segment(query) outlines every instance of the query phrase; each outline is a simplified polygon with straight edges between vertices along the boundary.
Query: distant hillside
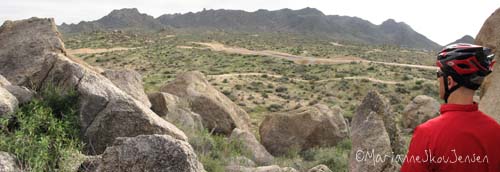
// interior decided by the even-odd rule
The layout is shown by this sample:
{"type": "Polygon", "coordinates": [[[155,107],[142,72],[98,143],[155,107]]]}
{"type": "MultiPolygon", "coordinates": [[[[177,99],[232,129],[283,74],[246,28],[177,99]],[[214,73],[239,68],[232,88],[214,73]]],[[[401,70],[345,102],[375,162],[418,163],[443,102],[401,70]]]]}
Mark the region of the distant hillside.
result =
{"type": "Polygon", "coordinates": [[[459,43],[465,43],[474,44],[475,40],[472,36],[468,35],[466,35],[461,38],[451,43],[447,44],[448,45],[459,43]]]}
{"type": "Polygon", "coordinates": [[[89,32],[99,30],[112,30],[116,29],[129,30],[142,30],[153,31],[168,27],[180,29],[193,29],[216,30],[239,32],[287,32],[301,34],[309,34],[320,35],[328,38],[370,44],[387,44],[420,49],[427,49],[434,50],[441,46],[413,30],[410,26],[402,22],[398,23],[391,19],[386,21],[380,25],[375,25],[361,18],[335,15],[326,15],[314,8],[305,8],[298,10],[283,9],[275,11],[261,10],[253,12],[249,12],[238,10],[205,10],[196,13],[174,14],[165,14],[155,19],[151,16],[139,13],[138,9],[128,9],[114,10],[108,15],[98,20],[94,21],[68,25],[64,24],[60,26],[60,30],[64,33],[89,32]]]}
{"type": "Polygon", "coordinates": [[[146,14],[142,14],[135,8],[115,10],[98,20],[89,22],[81,22],[78,24],[74,24],[68,25],[63,23],[59,28],[60,32],[66,33],[87,32],[101,30],[113,30],[117,29],[124,30],[158,30],[164,27],[162,24],[153,17],[146,14]]]}

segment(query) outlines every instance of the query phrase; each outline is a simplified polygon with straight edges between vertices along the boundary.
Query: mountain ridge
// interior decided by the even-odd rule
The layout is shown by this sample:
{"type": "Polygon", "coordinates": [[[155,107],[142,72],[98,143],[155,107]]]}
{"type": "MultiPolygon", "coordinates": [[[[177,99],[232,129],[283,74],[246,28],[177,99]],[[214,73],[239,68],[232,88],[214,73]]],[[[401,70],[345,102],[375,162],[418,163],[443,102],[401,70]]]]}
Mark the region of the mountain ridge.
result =
{"type": "Polygon", "coordinates": [[[165,14],[155,18],[147,14],[141,13],[135,8],[126,8],[112,11],[107,15],[95,21],[83,21],[77,24],[63,24],[58,27],[64,33],[74,33],[111,30],[157,31],[165,28],[184,29],[188,28],[191,29],[216,30],[234,32],[248,32],[252,33],[267,32],[286,32],[300,34],[314,34],[337,40],[344,40],[357,42],[367,44],[386,44],[418,49],[434,50],[442,46],[434,42],[423,35],[413,30],[410,26],[403,22],[397,22],[391,18],[378,25],[372,23],[359,17],[355,17],[335,15],[326,15],[318,9],[307,7],[299,10],[283,9],[272,11],[262,9],[252,12],[240,10],[213,9],[200,11],[195,13],[191,12],[182,14],[178,13],[174,14],[165,14]]]}

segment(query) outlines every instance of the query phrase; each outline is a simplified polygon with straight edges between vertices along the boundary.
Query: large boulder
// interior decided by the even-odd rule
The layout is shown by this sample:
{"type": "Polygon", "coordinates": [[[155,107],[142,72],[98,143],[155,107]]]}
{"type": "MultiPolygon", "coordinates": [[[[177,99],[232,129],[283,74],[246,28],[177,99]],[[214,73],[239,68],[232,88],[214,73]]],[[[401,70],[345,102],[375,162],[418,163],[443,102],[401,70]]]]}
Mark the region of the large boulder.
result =
{"type": "Polygon", "coordinates": [[[210,85],[201,72],[194,71],[192,72],[187,72],[179,75],[175,80],[160,88],[160,92],[166,92],[172,94],[189,101],[192,111],[199,114],[203,120],[203,126],[216,133],[230,135],[234,128],[239,128],[245,130],[249,130],[250,123],[250,119],[247,113],[223,94],[210,85]]]}
{"type": "Polygon", "coordinates": [[[229,139],[233,142],[241,144],[244,150],[248,152],[251,159],[253,161],[259,165],[271,165],[273,162],[274,157],[263,147],[251,132],[243,130],[237,128],[235,129],[234,129],[229,139]]]}
{"type": "MultiPolygon", "coordinates": [[[[500,103],[500,65],[496,64],[495,63],[493,72],[486,78],[481,87],[481,99],[479,103],[479,109],[483,112],[493,117],[496,121],[500,123],[500,107],[498,106],[500,103]]],[[[476,44],[492,48],[497,56],[500,55],[497,50],[498,47],[500,47],[500,7],[486,20],[476,38],[476,44]]]]}
{"type": "Polygon", "coordinates": [[[105,152],[103,153],[101,162],[98,168],[98,171],[107,172],[134,172],[138,171],[165,172],[203,172],[205,171],[202,164],[198,162],[197,157],[189,143],[179,140],[167,135],[141,135],[131,138],[117,138],[113,146],[107,148],[105,152]]]}
{"type": "Polygon", "coordinates": [[[17,161],[16,160],[15,156],[12,155],[6,152],[4,152],[0,151],[0,172],[20,172],[22,171],[19,166],[19,162],[17,161]]]}
{"type": "Polygon", "coordinates": [[[390,107],[386,99],[377,92],[371,91],[364,99],[361,104],[357,109],[352,121],[351,135],[352,147],[350,158],[350,172],[382,172],[397,171],[398,167],[397,164],[391,163],[391,158],[387,159],[386,155],[390,157],[395,156],[391,144],[390,136],[385,120],[386,116],[391,115],[390,111],[390,107]],[[386,161],[374,163],[381,155],[381,159],[386,161]]]}
{"type": "Polygon", "coordinates": [[[489,17],[484,23],[478,34],[475,39],[475,44],[476,44],[488,47],[493,49],[496,50],[500,43],[500,13],[500,8],[499,8],[494,12],[489,16],[489,17]]]}
{"type": "Polygon", "coordinates": [[[125,69],[123,70],[105,70],[102,74],[109,79],[119,88],[130,95],[134,98],[141,102],[148,107],[151,107],[151,104],[146,94],[145,94],[143,85],[142,80],[142,76],[137,72],[133,70],[125,69]]]}
{"type": "Polygon", "coordinates": [[[183,129],[187,130],[198,131],[203,129],[202,119],[200,115],[191,111],[189,107],[189,103],[186,101],[174,95],[168,93],[160,92],[148,94],[149,99],[152,104],[151,109],[158,115],[164,119],[174,124],[183,129]]]}
{"type": "Polygon", "coordinates": [[[53,19],[43,19],[33,18],[28,20],[14,21],[6,21],[0,30],[0,73],[15,85],[22,85],[34,90],[39,90],[49,86],[61,87],[63,91],[74,90],[78,92],[79,111],[81,131],[87,149],[86,154],[101,154],[107,146],[112,144],[116,137],[132,137],[143,134],[167,134],[182,140],[187,140],[185,134],[173,125],[159,117],[146,106],[118,88],[108,79],[100,74],[92,67],[81,61],[67,56],[59,33],[53,19]]]}
{"type": "Polygon", "coordinates": [[[431,97],[424,95],[420,95],[418,96],[417,96],[407,105],[403,111],[402,116],[403,127],[413,129],[419,125],[425,122],[430,119],[435,117],[439,115],[440,105],[440,103],[435,99],[431,97]]]}
{"type": "Polygon", "coordinates": [[[15,96],[11,94],[8,90],[0,86],[0,117],[14,112],[18,105],[18,101],[15,96]]]}
{"type": "Polygon", "coordinates": [[[259,131],[262,143],[271,154],[276,156],[285,154],[286,153],[293,149],[303,150],[318,146],[333,146],[348,136],[347,126],[342,114],[341,109],[337,107],[331,109],[326,106],[327,105],[317,104],[313,106],[307,106],[297,109],[285,112],[279,112],[266,116],[260,126],[259,131]]]}

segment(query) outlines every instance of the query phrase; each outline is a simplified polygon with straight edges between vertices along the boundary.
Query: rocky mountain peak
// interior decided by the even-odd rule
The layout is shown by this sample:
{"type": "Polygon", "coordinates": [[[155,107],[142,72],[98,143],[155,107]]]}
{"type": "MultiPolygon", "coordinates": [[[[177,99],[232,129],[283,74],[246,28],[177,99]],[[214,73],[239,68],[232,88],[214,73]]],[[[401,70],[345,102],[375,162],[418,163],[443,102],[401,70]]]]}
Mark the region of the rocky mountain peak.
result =
{"type": "Polygon", "coordinates": [[[475,40],[472,36],[468,35],[466,35],[462,37],[451,43],[447,44],[448,45],[459,43],[465,43],[474,44],[475,40]]]}

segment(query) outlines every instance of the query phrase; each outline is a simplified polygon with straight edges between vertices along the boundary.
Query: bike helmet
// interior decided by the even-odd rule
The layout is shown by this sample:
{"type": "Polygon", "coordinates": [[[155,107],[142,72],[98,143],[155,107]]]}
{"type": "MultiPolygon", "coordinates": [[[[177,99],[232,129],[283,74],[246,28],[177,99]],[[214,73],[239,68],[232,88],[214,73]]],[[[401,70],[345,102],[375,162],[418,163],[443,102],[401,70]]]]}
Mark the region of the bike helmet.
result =
{"type": "Polygon", "coordinates": [[[477,45],[461,43],[453,44],[446,47],[440,51],[437,57],[437,65],[441,70],[445,86],[445,92],[444,99],[446,103],[450,94],[461,86],[474,90],[478,89],[486,76],[492,72],[494,62],[494,54],[491,53],[491,49],[477,45]],[[457,83],[457,85],[451,88],[447,88],[448,82],[448,76],[451,76],[457,83]]]}

